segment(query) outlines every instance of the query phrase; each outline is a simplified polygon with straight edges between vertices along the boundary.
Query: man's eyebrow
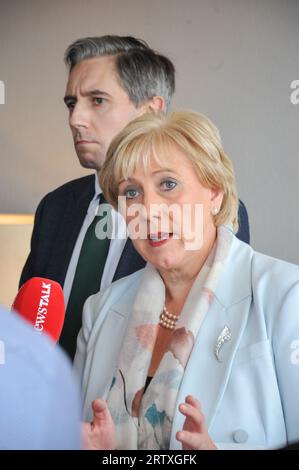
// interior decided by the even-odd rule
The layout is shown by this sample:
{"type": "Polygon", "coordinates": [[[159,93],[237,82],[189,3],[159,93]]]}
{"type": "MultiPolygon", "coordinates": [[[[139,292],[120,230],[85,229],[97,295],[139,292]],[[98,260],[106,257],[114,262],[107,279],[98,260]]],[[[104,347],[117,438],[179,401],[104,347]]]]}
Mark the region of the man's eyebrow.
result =
{"type": "Polygon", "coordinates": [[[83,96],[96,96],[100,95],[108,97],[111,96],[110,94],[101,90],[97,89],[93,90],[90,90],[82,93],[83,96]]]}
{"type": "MultiPolygon", "coordinates": [[[[82,96],[92,96],[90,97],[99,96],[109,97],[111,96],[109,93],[102,91],[98,89],[93,89],[95,90],[90,90],[82,93],[82,96]]],[[[71,101],[74,102],[78,101],[77,100],[76,96],[74,95],[69,94],[64,97],[64,101],[66,104],[71,101]]]]}

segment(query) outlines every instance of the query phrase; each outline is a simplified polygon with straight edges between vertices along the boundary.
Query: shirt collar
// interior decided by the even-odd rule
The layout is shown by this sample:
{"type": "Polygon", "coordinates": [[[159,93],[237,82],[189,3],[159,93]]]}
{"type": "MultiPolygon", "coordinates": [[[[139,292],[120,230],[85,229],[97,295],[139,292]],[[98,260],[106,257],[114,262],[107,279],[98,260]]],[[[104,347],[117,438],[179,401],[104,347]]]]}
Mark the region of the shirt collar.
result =
{"type": "Polygon", "coordinates": [[[99,182],[97,173],[95,173],[95,192],[94,199],[98,199],[100,195],[102,192],[102,191],[99,185],[99,182]]]}

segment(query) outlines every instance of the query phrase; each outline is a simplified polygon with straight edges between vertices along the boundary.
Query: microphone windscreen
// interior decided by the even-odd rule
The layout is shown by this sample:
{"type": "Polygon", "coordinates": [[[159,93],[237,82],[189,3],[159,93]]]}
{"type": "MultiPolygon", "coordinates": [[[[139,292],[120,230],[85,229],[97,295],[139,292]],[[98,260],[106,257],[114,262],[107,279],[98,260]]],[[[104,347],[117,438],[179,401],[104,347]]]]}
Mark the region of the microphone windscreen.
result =
{"type": "Polygon", "coordinates": [[[57,343],[63,327],[65,313],[64,298],[63,292],[60,284],[55,281],[46,278],[34,277],[23,284],[14,301],[12,307],[15,311],[32,325],[34,330],[40,334],[47,333],[57,343]]]}

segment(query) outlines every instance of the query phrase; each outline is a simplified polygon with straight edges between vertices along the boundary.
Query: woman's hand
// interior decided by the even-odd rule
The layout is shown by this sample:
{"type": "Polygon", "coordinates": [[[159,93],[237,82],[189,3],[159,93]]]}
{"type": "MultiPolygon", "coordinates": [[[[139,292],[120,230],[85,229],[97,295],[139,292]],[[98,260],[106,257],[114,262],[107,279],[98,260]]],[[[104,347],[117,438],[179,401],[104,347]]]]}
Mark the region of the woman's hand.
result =
{"type": "Polygon", "coordinates": [[[93,421],[89,423],[83,423],[81,428],[83,449],[88,450],[114,450],[116,445],[115,432],[115,427],[106,402],[100,399],[97,399],[92,402],[93,416],[93,421]]]}
{"type": "Polygon", "coordinates": [[[182,431],[177,432],[176,439],[181,442],[184,450],[216,450],[217,448],[208,433],[204,416],[201,410],[200,403],[192,396],[190,395],[185,398],[185,403],[179,405],[179,411],[186,417],[182,431]]]}

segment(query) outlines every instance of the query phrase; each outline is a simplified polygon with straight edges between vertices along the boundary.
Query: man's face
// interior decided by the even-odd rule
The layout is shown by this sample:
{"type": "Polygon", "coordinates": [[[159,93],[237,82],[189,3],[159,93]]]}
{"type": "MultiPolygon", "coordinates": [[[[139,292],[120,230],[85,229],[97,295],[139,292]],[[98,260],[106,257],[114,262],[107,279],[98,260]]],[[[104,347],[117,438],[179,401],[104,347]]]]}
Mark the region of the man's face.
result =
{"type": "Polygon", "coordinates": [[[115,56],[104,56],[81,61],[75,66],[70,73],[66,89],[65,102],[69,110],[69,123],[73,136],[75,148],[81,165],[85,168],[100,169],[105,159],[108,148],[114,136],[118,133],[132,120],[143,113],[143,107],[137,108],[130,100],[125,90],[121,87],[115,67],[115,56]]]}

